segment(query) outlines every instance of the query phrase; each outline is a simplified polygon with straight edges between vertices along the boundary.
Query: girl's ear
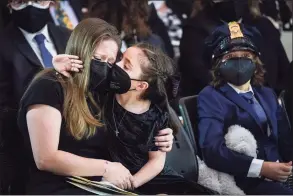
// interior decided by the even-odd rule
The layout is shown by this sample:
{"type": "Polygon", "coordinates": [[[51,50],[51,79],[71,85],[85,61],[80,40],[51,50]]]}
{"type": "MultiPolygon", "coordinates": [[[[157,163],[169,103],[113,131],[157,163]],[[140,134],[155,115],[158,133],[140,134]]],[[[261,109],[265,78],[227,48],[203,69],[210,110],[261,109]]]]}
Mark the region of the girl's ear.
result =
{"type": "Polygon", "coordinates": [[[139,83],[136,89],[141,91],[145,90],[149,88],[149,86],[148,82],[143,81],[139,82],[139,83]]]}

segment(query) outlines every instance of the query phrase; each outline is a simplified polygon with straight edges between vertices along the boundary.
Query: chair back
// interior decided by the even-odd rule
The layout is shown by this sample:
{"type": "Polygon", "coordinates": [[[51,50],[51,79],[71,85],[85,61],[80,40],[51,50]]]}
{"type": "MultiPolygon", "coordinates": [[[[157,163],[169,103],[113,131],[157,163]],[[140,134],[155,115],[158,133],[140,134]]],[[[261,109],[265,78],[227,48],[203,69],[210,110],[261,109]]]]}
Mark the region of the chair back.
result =
{"type": "Polygon", "coordinates": [[[201,157],[200,148],[199,148],[197,140],[198,140],[198,130],[197,132],[198,127],[198,123],[197,104],[197,95],[194,96],[184,97],[179,100],[179,105],[181,116],[182,114],[183,122],[184,126],[191,141],[197,155],[201,157]]]}
{"type": "MultiPolygon", "coordinates": [[[[197,182],[198,178],[198,164],[195,151],[188,135],[183,126],[181,126],[178,132],[175,136],[172,151],[168,153],[167,152],[166,165],[167,165],[171,167],[177,172],[182,175],[187,179],[197,182]]],[[[178,117],[178,120],[179,124],[181,123],[178,117]]],[[[175,111],[171,110],[175,113],[175,111]]]]}
{"type": "Polygon", "coordinates": [[[286,94],[286,91],[282,91],[279,96],[278,99],[279,103],[284,110],[287,120],[289,124],[291,130],[291,124],[290,119],[288,113],[288,108],[286,106],[286,96],[285,98],[286,94]]]}
{"type": "MultiPolygon", "coordinates": [[[[288,115],[288,108],[286,106],[286,91],[282,91],[279,96],[278,99],[279,103],[283,109],[287,119],[289,125],[291,130],[292,130],[290,119],[288,115]]],[[[293,175],[290,175],[288,179],[284,184],[284,185],[293,190],[293,175]]]]}

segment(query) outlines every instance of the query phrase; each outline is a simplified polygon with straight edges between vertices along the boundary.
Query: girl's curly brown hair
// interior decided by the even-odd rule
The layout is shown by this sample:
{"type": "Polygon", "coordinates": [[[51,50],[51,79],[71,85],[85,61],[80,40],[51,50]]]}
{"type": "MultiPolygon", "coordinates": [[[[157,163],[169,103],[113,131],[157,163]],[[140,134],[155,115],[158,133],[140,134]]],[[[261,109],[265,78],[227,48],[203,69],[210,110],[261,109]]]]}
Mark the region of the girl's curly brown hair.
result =
{"type": "MultiPolygon", "coordinates": [[[[263,66],[263,64],[258,56],[254,56],[253,61],[256,65],[256,69],[254,74],[251,80],[251,84],[255,86],[261,86],[264,84],[264,80],[265,70],[263,66]]],[[[211,71],[213,80],[212,80],[211,84],[214,88],[218,88],[225,84],[227,81],[223,78],[219,72],[219,67],[222,60],[222,58],[219,58],[214,61],[213,66],[211,71]]]]}
{"type": "Polygon", "coordinates": [[[148,0],[91,0],[90,5],[90,17],[95,17],[100,18],[115,26],[120,32],[123,31],[127,37],[129,35],[131,36],[135,29],[137,37],[147,37],[152,33],[147,23],[149,16],[149,11],[148,0]]]}

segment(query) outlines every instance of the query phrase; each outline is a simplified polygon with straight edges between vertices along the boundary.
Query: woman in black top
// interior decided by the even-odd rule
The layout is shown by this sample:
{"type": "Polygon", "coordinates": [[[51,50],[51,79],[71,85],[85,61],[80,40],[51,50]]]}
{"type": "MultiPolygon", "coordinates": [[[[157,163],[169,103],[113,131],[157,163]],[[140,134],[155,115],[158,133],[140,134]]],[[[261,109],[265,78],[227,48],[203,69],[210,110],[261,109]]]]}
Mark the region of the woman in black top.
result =
{"type": "MultiPolygon", "coordinates": [[[[121,42],[116,29],[104,21],[99,19],[86,19],[79,24],[73,32],[68,43],[66,51],[67,55],[63,63],[69,61],[71,65],[78,67],[77,63],[81,63],[75,55],[79,56],[84,64],[84,68],[83,72],[74,74],[72,78],[64,78],[60,75],[56,75],[53,70],[46,70],[40,73],[34,80],[24,95],[21,101],[18,121],[20,129],[25,137],[26,146],[29,158],[28,160],[29,168],[28,189],[27,193],[32,194],[88,194],[68,184],[64,181],[66,176],[77,176],[92,177],[96,180],[104,179],[122,188],[126,189],[131,186],[131,175],[128,169],[120,164],[107,161],[109,157],[105,145],[105,136],[103,130],[103,123],[100,119],[101,109],[101,101],[106,89],[116,93],[123,93],[129,90],[129,86],[124,81],[128,75],[118,66],[113,65],[116,60],[117,53],[121,42]]],[[[167,130],[167,137],[159,140],[167,139],[169,140],[158,145],[171,145],[169,130],[167,130]]],[[[169,151],[171,148],[164,148],[162,150],[169,151]]]]}

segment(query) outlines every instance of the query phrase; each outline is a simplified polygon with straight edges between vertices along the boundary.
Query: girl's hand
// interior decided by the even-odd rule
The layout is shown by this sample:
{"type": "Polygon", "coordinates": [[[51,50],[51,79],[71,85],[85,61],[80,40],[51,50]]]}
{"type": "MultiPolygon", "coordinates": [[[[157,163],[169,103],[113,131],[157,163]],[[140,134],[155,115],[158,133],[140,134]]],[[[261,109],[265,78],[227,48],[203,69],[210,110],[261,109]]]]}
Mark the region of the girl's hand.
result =
{"type": "Polygon", "coordinates": [[[71,77],[71,74],[68,72],[79,72],[83,67],[83,63],[79,58],[78,56],[63,54],[59,54],[61,55],[57,55],[53,58],[52,63],[56,71],[63,75],[67,77],[71,77]]]}

